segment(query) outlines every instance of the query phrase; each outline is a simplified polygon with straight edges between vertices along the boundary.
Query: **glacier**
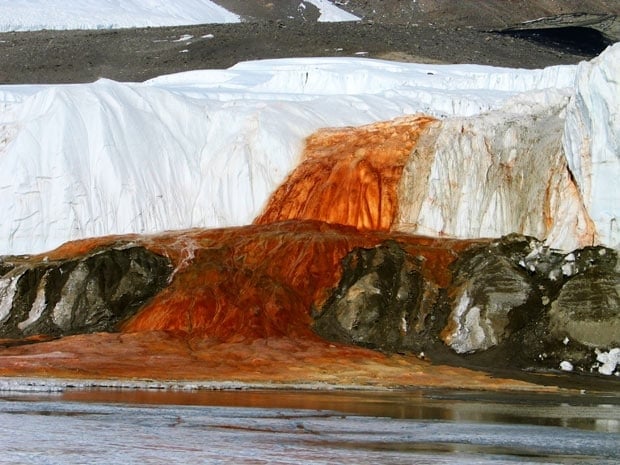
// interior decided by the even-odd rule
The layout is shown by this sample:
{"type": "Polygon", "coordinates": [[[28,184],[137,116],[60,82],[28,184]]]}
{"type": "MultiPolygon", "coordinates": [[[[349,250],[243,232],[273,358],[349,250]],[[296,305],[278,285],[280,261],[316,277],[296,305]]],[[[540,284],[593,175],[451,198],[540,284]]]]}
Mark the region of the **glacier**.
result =
{"type": "Polygon", "coordinates": [[[0,0],[0,32],[15,31],[83,29],[102,29],[169,26],[214,23],[234,23],[242,21],[239,16],[209,0],[178,0],[174,2],[165,2],[149,0],[125,0],[121,2],[114,0],[82,0],[78,1],[46,0],[25,1],[21,0],[0,0]]]}
{"type": "Polygon", "coordinates": [[[620,44],[616,44],[600,56],[589,62],[583,62],[578,65],[575,85],[576,91],[568,106],[563,137],[566,150],[568,164],[576,180],[585,204],[597,227],[598,242],[617,248],[620,244],[620,226],[619,222],[620,194],[617,183],[620,178],[620,44]]]}
{"type": "MultiPolygon", "coordinates": [[[[493,130],[496,119],[508,107],[513,118],[532,114],[533,108],[552,114],[561,139],[560,147],[586,212],[577,212],[569,205],[571,221],[589,215],[596,230],[588,240],[618,248],[618,192],[615,184],[620,163],[618,113],[620,44],[616,44],[592,62],[534,70],[509,69],[475,65],[407,64],[361,58],[303,58],[244,62],[225,70],[203,70],[163,76],[141,83],[122,83],[104,79],[88,84],[54,85],[0,85],[0,207],[5,214],[0,226],[0,254],[27,254],[47,251],[69,240],[112,234],[147,233],[197,227],[217,227],[249,224],[262,211],[268,199],[299,162],[305,139],[319,128],[353,126],[419,113],[441,118],[448,126],[459,118],[479,119],[477,131],[493,130]]],[[[439,228],[441,234],[461,236],[510,233],[511,222],[489,230],[471,224],[466,230],[439,228]]],[[[572,248],[574,228],[557,219],[552,236],[553,246],[572,248]]],[[[479,183],[475,189],[461,192],[461,202],[476,203],[485,186],[479,183]]],[[[529,189],[528,182],[542,182],[524,177],[523,189],[529,189]]],[[[432,227],[413,232],[432,233],[432,227]]]]}

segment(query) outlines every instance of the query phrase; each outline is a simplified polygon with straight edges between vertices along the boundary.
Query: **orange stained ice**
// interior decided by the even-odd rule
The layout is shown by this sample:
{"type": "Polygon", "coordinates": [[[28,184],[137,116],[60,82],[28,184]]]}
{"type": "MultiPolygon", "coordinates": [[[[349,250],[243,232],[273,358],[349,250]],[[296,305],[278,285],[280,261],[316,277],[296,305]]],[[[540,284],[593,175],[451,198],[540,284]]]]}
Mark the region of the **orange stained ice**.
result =
{"type": "Polygon", "coordinates": [[[404,166],[420,134],[434,119],[430,117],[417,115],[398,118],[390,121],[371,124],[365,126],[320,130],[307,139],[301,163],[273,195],[263,213],[254,222],[258,224],[294,219],[305,219],[352,226],[362,230],[389,230],[398,207],[397,190],[404,166]]]}

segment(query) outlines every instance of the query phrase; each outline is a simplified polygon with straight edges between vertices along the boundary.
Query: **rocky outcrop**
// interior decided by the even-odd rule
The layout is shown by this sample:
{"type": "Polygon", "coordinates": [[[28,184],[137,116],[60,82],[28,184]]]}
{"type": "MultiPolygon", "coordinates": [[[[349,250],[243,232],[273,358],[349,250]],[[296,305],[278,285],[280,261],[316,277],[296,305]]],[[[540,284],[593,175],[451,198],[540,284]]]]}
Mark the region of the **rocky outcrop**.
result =
{"type": "Polygon", "coordinates": [[[448,322],[441,335],[443,341],[457,353],[472,354],[471,359],[489,360],[482,352],[493,348],[501,359],[514,366],[577,370],[586,372],[597,371],[597,352],[610,350],[620,345],[620,276],[616,251],[602,247],[589,247],[566,254],[549,248],[536,239],[519,236],[509,236],[485,246],[476,247],[463,254],[453,266],[455,280],[448,288],[450,311],[448,322]]]}
{"type": "Polygon", "coordinates": [[[611,347],[620,346],[620,276],[617,271],[601,266],[596,266],[576,275],[563,286],[557,298],[552,304],[549,312],[550,324],[550,335],[558,339],[568,339],[590,347],[611,347]]]}
{"type": "MultiPolygon", "coordinates": [[[[317,222],[293,221],[214,230],[195,230],[138,238],[120,243],[117,239],[96,239],[68,244],[41,257],[5,257],[0,266],[0,344],[6,346],[52,337],[106,331],[122,333],[107,340],[121,340],[129,334],[141,334],[143,339],[177,338],[187,343],[188,351],[209,344],[253,345],[257,340],[270,347],[283,339],[303,350],[329,346],[323,338],[340,343],[334,353],[347,354],[346,345],[357,345],[391,354],[421,355],[434,360],[488,369],[501,368],[567,369],[611,374],[617,371],[619,304],[618,284],[620,280],[617,252],[603,247],[587,247],[568,254],[554,250],[534,238],[517,235],[477,242],[427,238],[403,234],[372,231],[360,232],[354,228],[317,222]]],[[[249,349],[244,353],[266,370],[270,361],[249,349]]],[[[210,354],[210,364],[223,363],[210,354]]],[[[123,347],[115,347],[115,354],[123,353],[123,347]]]]}
{"type": "Polygon", "coordinates": [[[601,247],[589,247],[566,254],[549,248],[535,238],[511,235],[489,243],[476,245],[461,253],[451,267],[453,280],[442,290],[420,272],[418,259],[394,243],[384,243],[372,249],[355,249],[344,259],[341,281],[316,317],[313,329],[323,337],[334,341],[365,346],[389,352],[423,352],[432,359],[436,356],[446,359],[445,351],[436,343],[440,340],[465,362],[486,368],[505,368],[565,369],[611,373],[615,371],[615,349],[620,343],[620,277],[617,254],[614,250],[601,247]]]}
{"type": "MultiPolygon", "coordinates": [[[[544,335],[541,339],[543,343],[536,346],[550,364],[564,364],[569,369],[587,370],[592,369],[607,375],[612,374],[620,360],[617,356],[620,345],[620,265],[616,251],[600,247],[593,247],[568,254],[565,258],[564,270],[566,281],[549,307],[544,335]]],[[[529,357],[533,358],[536,354],[530,352],[529,357]]]]}
{"type": "Polygon", "coordinates": [[[467,251],[458,261],[455,267],[454,278],[447,290],[451,311],[447,326],[443,330],[441,334],[442,340],[457,353],[468,353],[485,350],[504,342],[511,332],[532,318],[540,306],[541,300],[538,289],[526,270],[520,268],[502,248],[504,242],[495,243],[467,251]]]}
{"type": "Polygon", "coordinates": [[[32,259],[25,257],[4,257],[0,265],[0,338],[16,339],[40,334],[55,336],[118,330],[118,324],[132,315],[146,302],[166,285],[172,272],[170,260],[147,250],[143,247],[120,243],[65,260],[32,259]]]}
{"type": "Polygon", "coordinates": [[[438,295],[438,287],[431,281],[425,277],[421,265],[421,259],[408,254],[395,242],[389,241],[374,248],[353,250],[343,261],[343,278],[314,323],[314,330],[323,337],[336,341],[356,344],[390,352],[413,351],[419,352],[423,349],[437,324],[434,308],[438,295]]]}

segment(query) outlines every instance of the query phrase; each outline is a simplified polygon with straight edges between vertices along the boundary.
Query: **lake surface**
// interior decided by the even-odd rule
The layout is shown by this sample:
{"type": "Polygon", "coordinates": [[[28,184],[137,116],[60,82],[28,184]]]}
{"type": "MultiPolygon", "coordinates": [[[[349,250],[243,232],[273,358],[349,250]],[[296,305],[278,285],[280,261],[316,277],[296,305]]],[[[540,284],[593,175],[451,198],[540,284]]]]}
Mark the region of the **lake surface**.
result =
{"type": "Polygon", "coordinates": [[[591,395],[505,394],[458,391],[375,392],[353,391],[212,391],[69,390],[50,394],[0,394],[0,464],[214,464],[233,463],[256,464],[507,464],[620,464],[620,395],[591,395]]]}

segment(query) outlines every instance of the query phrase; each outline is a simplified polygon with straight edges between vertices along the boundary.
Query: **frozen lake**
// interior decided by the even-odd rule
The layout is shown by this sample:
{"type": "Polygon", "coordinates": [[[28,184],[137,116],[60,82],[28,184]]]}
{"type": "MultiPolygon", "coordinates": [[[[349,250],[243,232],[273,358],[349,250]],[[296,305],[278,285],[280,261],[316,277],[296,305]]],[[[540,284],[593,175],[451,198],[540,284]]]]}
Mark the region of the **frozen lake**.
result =
{"type": "Polygon", "coordinates": [[[266,464],[375,464],[379,463],[400,464],[616,464],[620,462],[620,396],[501,394],[452,391],[395,392],[221,391],[180,392],[91,390],[43,394],[0,394],[0,464],[7,464],[211,464],[225,463],[266,464]]]}

